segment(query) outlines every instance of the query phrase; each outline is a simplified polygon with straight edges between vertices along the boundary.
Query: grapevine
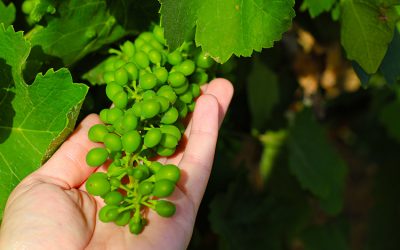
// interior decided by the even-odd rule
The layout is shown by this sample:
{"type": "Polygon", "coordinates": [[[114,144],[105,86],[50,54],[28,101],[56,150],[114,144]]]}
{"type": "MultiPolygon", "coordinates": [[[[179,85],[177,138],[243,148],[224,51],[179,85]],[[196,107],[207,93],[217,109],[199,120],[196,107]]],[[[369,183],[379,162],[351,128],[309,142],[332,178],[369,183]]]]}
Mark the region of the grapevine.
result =
{"type": "Polygon", "coordinates": [[[172,202],[164,199],[172,194],[180,177],[180,171],[177,166],[170,164],[164,165],[154,159],[159,156],[166,157],[173,155],[182,137],[185,127],[183,121],[188,114],[194,110],[195,100],[201,93],[200,86],[208,81],[209,72],[214,64],[213,60],[205,55],[201,50],[194,48],[192,43],[186,42],[177,50],[169,52],[166,46],[162,27],[154,26],[152,32],[144,32],[138,36],[134,42],[127,41],[120,46],[120,50],[110,49],[112,55],[105,61],[103,77],[106,87],[106,95],[113,103],[112,107],[101,111],[100,118],[104,124],[97,124],[90,128],[88,136],[91,141],[103,143],[105,147],[91,148],[86,157],[87,164],[92,167],[98,167],[106,163],[110,165],[106,172],[96,172],[89,177],[86,183],[86,191],[95,196],[99,196],[104,199],[105,205],[99,212],[99,219],[103,222],[113,222],[120,226],[128,225],[131,233],[138,234],[142,231],[147,223],[145,216],[146,209],[152,209],[159,215],[163,217],[172,217],[177,209],[172,202]]]}

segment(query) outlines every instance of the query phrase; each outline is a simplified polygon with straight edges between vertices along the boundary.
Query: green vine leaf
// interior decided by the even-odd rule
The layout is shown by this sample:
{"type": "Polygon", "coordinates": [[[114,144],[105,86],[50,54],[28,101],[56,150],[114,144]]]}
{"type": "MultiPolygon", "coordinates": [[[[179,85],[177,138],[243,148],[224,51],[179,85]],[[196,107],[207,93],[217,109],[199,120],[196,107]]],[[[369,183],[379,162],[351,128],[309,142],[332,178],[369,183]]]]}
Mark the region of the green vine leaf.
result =
{"type": "Polygon", "coordinates": [[[305,10],[306,9],[308,9],[311,16],[312,17],[314,18],[318,16],[324,12],[329,11],[331,10],[333,6],[336,2],[336,0],[304,0],[301,8],[305,10]]]}
{"type": "Polygon", "coordinates": [[[396,23],[399,17],[394,6],[392,4],[398,1],[388,0],[343,0],[341,6],[341,42],[346,52],[349,59],[354,60],[369,74],[376,73],[387,51],[389,45],[392,40],[396,23]]]}
{"type": "Polygon", "coordinates": [[[13,3],[11,3],[7,6],[0,0],[0,23],[2,23],[6,26],[7,26],[13,23],[15,19],[16,11],[15,7],[13,3]]]}
{"type": "Polygon", "coordinates": [[[247,1],[215,0],[194,1],[184,0],[173,1],[169,0],[161,0],[161,21],[165,29],[165,36],[170,49],[175,49],[192,33],[195,26],[195,40],[197,46],[202,46],[203,50],[211,55],[217,62],[224,63],[234,54],[237,56],[249,56],[255,51],[260,51],[264,48],[268,48],[273,46],[274,42],[280,40],[282,34],[290,28],[292,19],[295,15],[293,8],[294,0],[282,0],[278,1],[270,0],[251,0],[247,1]]]}
{"type": "Polygon", "coordinates": [[[325,131],[314,119],[311,110],[305,110],[297,115],[294,124],[290,130],[288,139],[289,151],[289,164],[291,172],[298,178],[302,187],[310,191],[321,200],[321,206],[327,213],[334,214],[339,213],[343,205],[342,194],[344,188],[346,172],[346,166],[342,159],[337,154],[326,139],[325,131]]]}
{"type": "Polygon", "coordinates": [[[86,85],[73,83],[71,75],[67,69],[61,69],[57,71],[49,70],[45,75],[39,74],[31,85],[27,85],[22,77],[22,68],[29,54],[31,47],[28,41],[23,38],[22,32],[15,32],[12,26],[6,28],[0,24],[0,108],[1,112],[0,121],[0,163],[1,167],[0,172],[0,208],[0,219],[2,215],[2,209],[10,192],[23,178],[36,169],[51,156],[57,148],[73,130],[80,108],[88,89],[86,85]]]}

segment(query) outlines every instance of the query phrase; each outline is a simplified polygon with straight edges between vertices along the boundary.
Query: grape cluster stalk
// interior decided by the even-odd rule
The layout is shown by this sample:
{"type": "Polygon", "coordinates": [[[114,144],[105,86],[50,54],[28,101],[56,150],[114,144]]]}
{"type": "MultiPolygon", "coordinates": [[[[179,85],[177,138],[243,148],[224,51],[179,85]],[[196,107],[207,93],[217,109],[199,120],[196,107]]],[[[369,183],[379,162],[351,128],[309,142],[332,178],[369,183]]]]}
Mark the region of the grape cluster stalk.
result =
{"type": "Polygon", "coordinates": [[[145,216],[148,209],[152,209],[159,215],[163,217],[172,217],[177,209],[172,202],[164,199],[172,194],[180,177],[180,170],[177,166],[170,164],[164,165],[154,159],[160,156],[165,157],[173,155],[182,138],[185,127],[183,121],[188,114],[194,110],[195,100],[201,93],[200,86],[208,81],[209,73],[214,64],[213,60],[205,55],[202,51],[194,47],[192,43],[186,42],[177,50],[170,52],[166,46],[163,30],[160,26],[155,26],[152,31],[141,33],[134,42],[127,41],[120,46],[120,50],[114,49],[109,50],[113,55],[105,61],[103,77],[106,87],[106,95],[113,103],[112,108],[101,110],[100,119],[105,124],[97,124],[90,128],[88,136],[91,141],[103,143],[104,147],[91,148],[86,157],[86,161],[89,166],[98,167],[106,163],[109,164],[106,172],[94,172],[88,179],[86,183],[86,191],[95,196],[99,196],[104,199],[105,205],[99,210],[99,219],[103,222],[113,222],[120,226],[129,225],[130,233],[137,234],[142,232],[147,222],[145,216]]]}

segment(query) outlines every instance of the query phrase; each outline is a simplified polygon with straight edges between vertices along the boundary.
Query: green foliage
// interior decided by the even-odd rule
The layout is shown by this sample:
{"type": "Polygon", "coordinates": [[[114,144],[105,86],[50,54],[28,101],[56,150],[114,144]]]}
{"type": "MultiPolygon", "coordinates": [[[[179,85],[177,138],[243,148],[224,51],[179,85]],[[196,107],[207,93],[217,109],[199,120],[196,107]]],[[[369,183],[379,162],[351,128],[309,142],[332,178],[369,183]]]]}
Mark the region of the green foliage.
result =
{"type": "Polygon", "coordinates": [[[326,11],[329,11],[337,1],[335,0],[304,0],[303,2],[302,9],[308,9],[311,16],[312,17],[314,18],[326,11]]]}
{"type": "Polygon", "coordinates": [[[341,8],[341,41],[349,59],[354,60],[361,65],[366,72],[370,74],[376,73],[387,51],[389,45],[393,37],[395,25],[399,17],[392,2],[381,0],[383,1],[343,0],[341,8]]]}
{"type": "Polygon", "coordinates": [[[167,44],[171,44],[171,49],[175,49],[192,31],[196,24],[196,34],[195,36],[196,44],[202,47],[205,52],[210,54],[217,62],[224,63],[234,54],[237,56],[250,56],[254,50],[259,52],[263,48],[268,48],[273,46],[274,42],[279,40],[284,32],[288,30],[291,25],[291,21],[295,14],[292,8],[294,4],[294,0],[274,1],[245,1],[241,2],[231,1],[215,1],[211,0],[203,1],[198,0],[192,1],[181,0],[179,1],[161,1],[162,6],[161,11],[162,24],[165,28],[167,44]],[[224,46],[221,46],[221,41],[223,41],[224,46]],[[176,12],[179,15],[177,19],[176,12]]]}
{"type": "Polygon", "coordinates": [[[336,154],[327,140],[324,129],[317,124],[310,110],[305,110],[297,115],[294,123],[289,132],[288,142],[289,146],[289,162],[291,171],[299,180],[303,188],[308,189],[321,200],[321,207],[328,213],[335,214],[341,211],[343,204],[342,196],[344,189],[344,184],[346,173],[346,165],[336,154]]]}
{"type": "Polygon", "coordinates": [[[12,3],[6,6],[1,0],[0,3],[0,23],[4,23],[5,26],[7,26],[13,23],[15,19],[15,14],[16,10],[14,4],[12,3]]]}
{"type": "Polygon", "coordinates": [[[347,237],[347,231],[344,225],[341,225],[339,222],[334,224],[313,227],[308,229],[303,232],[302,237],[306,247],[304,248],[307,250],[322,250],[320,249],[329,250],[349,250],[350,248],[347,237]]]}
{"type": "Polygon", "coordinates": [[[15,32],[11,26],[6,28],[0,23],[0,67],[1,71],[0,94],[0,107],[2,111],[0,131],[0,163],[3,167],[0,173],[1,179],[0,204],[2,204],[1,211],[10,192],[23,178],[41,165],[66,138],[73,129],[82,103],[87,91],[87,87],[80,84],[74,84],[68,70],[64,69],[55,72],[51,69],[44,75],[39,74],[30,86],[23,81],[21,69],[31,49],[30,44],[23,37],[21,32],[15,32]]]}

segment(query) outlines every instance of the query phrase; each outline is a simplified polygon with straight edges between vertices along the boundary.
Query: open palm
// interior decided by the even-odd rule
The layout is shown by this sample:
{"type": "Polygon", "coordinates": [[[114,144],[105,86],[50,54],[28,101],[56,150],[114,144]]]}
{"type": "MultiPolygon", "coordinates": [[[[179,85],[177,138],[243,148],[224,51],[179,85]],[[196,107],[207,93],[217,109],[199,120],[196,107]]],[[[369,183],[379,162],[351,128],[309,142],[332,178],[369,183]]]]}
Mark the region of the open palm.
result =
{"type": "Polygon", "coordinates": [[[93,171],[104,171],[104,166],[97,169],[88,167],[85,162],[86,153],[98,144],[91,142],[87,139],[87,131],[93,125],[100,122],[98,115],[91,115],[84,119],[77,129],[46,164],[23,180],[13,192],[8,200],[0,232],[0,249],[158,249],[184,249],[188,246],[192,233],[196,215],[208,181],[214,156],[219,126],[223,119],[232,96],[233,90],[231,84],[223,79],[216,79],[203,87],[203,95],[198,99],[194,113],[185,133],[187,140],[173,157],[159,159],[165,163],[177,164],[181,169],[182,176],[174,193],[169,199],[177,205],[176,214],[171,218],[162,218],[152,211],[148,212],[147,216],[149,223],[139,236],[131,234],[126,227],[119,227],[112,223],[103,223],[98,220],[98,211],[103,205],[103,201],[87,194],[85,190],[85,181],[93,171]]]}

